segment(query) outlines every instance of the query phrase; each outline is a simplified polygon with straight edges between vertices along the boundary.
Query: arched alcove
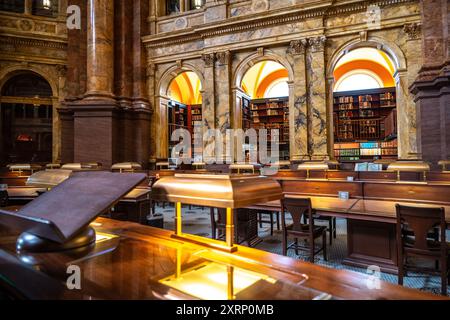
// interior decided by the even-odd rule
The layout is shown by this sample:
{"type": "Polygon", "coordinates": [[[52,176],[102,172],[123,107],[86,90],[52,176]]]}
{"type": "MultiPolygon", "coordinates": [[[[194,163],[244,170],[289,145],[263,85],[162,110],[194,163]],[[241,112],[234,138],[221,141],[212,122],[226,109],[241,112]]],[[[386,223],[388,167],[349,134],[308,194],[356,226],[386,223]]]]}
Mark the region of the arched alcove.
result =
{"type": "Polygon", "coordinates": [[[408,93],[398,86],[398,76],[406,67],[406,61],[402,51],[395,45],[372,37],[369,41],[360,41],[356,38],[340,47],[332,57],[327,69],[329,82],[330,108],[331,119],[330,124],[333,128],[329,131],[334,133],[332,138],[334,149],[334,156],[341,161],[357,161],[399,157],[399,137],[403,132],[397,128],[398,118],[404,112],[402,102],[408,93]]]}
{"type": "Polygon", "coordinates": [[[52,139],[51,141],[53,126],[53,91],[49,82],[44,77],[34,72],[21,70],[17,70],[2,78],[0,90],[0,120],[2,129],[0,133],[1,147],[1,157],[0,161],[4,163],[10,163],[25,162],[29,163],[36,162],[52,162],[52,139]]]}

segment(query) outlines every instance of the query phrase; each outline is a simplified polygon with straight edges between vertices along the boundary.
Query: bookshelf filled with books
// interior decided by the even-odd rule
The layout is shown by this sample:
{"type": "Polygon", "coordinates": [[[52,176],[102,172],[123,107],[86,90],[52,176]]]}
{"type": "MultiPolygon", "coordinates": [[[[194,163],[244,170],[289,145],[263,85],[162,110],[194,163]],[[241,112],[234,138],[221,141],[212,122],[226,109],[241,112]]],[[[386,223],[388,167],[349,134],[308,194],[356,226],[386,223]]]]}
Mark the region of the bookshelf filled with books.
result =
{"type": "Polygon", "coordinates": [[[385,88],[361,91],[339,92],[335,93],[333,99],[333,111],[335,150],[335,155],[338,161],[356,161],[365,159],[393,158],[397,157],[397,142],[396,101],[395,88],[385,88]]]}
{"type": "Polygon", "coordinates": [[[168,119],[169,129],[168,134],[169,144],[169,157],[171,157],[172,149],[178,142],[171,141],[171,137],[173,132],[177,129],[184,129],[188,130],[191,134],[192,144],[192,153],[202,153],[201,147],[195,150],[194,139],[196,137],[195,133],[200,134],[200,139],[203,137],[201,136],[202,130],[202,105],[185,105],[175,101],[170,101],[168,105],[168,119]]]}
{"type": "Polygon", "coordinates": [[[243,103],[243,129],[254,128],[257,132],[261,129],[267,129],[267,143],[268,141],[267,149],[269,153],[271,149],[271,142],[273,138],[271,131],[273,129],[278,130],[279,136],[279,147],[280,159],[284,160],[288,160],[290,156],[289,153],[289,113],[288,100],[287,96],[282,98],[260,99],[250,101],[249,108],[245,111],[245,103],[243,103]],[[248,125],[246,121],[248,118],[248,125]],[[246,111],[248,116],[246,117],[246,111]]]}

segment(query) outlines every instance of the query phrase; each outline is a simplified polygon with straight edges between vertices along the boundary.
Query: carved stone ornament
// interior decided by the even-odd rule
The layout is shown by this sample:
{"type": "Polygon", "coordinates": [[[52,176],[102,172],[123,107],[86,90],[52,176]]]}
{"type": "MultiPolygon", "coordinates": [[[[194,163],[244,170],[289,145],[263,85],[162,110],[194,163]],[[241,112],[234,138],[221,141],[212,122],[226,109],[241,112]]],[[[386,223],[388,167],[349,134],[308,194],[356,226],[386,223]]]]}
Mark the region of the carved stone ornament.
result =
{"type": "Polygon", "coordinates": [[[210,53],[208,54],[202,54],[202,60],[204,61],[205,65],[205,67],[211,67],[213,66],[215,61],[215,57],[214,53],[210,53]]]}
{"type": "Polygon", "coordinates": [[[174,23],[175,29],[178,30],[187,28],[188,24],[188,22],[186,18],[184,17],[180,17],[176,19],[174,23]]]}
{"type": "Polygon", "coordinates": [[[253,0],[252,3],[252,11],[256,13],[256,12],[260,12],[269,10],[270,4],[269,5],[269,0],[253,0]]]}
{"type": "Polygon", "coordinates": [[[408,24],[404,25],[403,31],[407,34],[408,38],[408,40],[415,40],[420,39],[421,35],[421,25],[417,23],[410,23],[412,24],[408,24]]]}
{"type": "Polygon", "coordinates": [[[298,40],[294,40],[290,42],[290,46],[288,50],[289,53],[295,55],[304,54],[308,43],[306,39],[302,39],[298,40]]]}
{"type": "Polygon", "coordinates": [[[310,38],[308,41],[312,51],[315,52],[325,51],[324,50],[326,41],[326,37],[324,36],[318,36],[320,37],[310,38]]]}
{"type": "Polygon", "coordinates": [[[21,20],[17,23],[19,23],[19,28],[24,31],[31,31],[33,28],[33,23],[29,20],[21,20]]]}

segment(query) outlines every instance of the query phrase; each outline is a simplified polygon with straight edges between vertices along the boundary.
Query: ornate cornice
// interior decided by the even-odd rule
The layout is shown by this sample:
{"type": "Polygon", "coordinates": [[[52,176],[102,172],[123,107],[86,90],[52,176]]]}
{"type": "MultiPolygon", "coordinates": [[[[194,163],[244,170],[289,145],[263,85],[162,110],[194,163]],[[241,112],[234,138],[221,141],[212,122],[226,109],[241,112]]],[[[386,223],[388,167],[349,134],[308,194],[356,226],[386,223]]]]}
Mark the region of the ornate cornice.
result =
{"type": "Polygon", "coordinates": [[[370,6],[374,6],[384,7],[392,5],[407,3],[417,3],[419,0],[383,0],[375,1],[362,1],[353,3],[337,4],[328,7],[322,6],[298,10],[288,12],[274,16],[268,16],[263,14],[246,16],[239,16],[230,18],[225,21],[216,22],[187,29],[187,33],[178,33],[175,35],[169,35],[166,33],[149,36],[144,37],[143,42],[147,48],[164,47],[162,46],[173,45],[205,39],[206,38],[247,31],[289,23],[293,23],[307,19],[322,17],[326,18],[338,15],[364,11],[370,6]]]}
{"type": "Polygon", "coordinates": [[[16,45],[17,46],[38,47],[42,47],[56,49],[66,50],[67,48],[67,43],[65,42],[54,41],[48,40],[42,40],[26,38],[12,37],[0,37],[0,43],[16,45]]]}

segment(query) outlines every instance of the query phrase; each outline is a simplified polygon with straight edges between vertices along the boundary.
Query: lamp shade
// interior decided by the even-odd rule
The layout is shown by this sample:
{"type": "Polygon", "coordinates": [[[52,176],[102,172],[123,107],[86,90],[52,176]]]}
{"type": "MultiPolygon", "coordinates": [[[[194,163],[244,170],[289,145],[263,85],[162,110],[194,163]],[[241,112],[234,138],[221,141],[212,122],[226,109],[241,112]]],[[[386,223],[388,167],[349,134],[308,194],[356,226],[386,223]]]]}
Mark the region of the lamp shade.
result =
{"type": "Polygon", "coordinates": [[[239,208],[246,207],[253,204],[267,202],[281,199],[283,195],[281,187],[279,183],[271,178],[260,176],[200,175],[202,174],[177,174],[174,176],[164,177],[157,181],[152,187],[152,199],[155,201],[162,201],[175,203],[178,202],[186,204],[199,205],[221,208],[239,208]]]}

